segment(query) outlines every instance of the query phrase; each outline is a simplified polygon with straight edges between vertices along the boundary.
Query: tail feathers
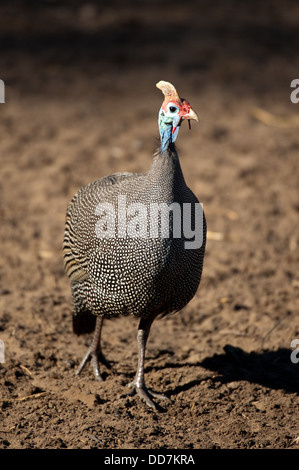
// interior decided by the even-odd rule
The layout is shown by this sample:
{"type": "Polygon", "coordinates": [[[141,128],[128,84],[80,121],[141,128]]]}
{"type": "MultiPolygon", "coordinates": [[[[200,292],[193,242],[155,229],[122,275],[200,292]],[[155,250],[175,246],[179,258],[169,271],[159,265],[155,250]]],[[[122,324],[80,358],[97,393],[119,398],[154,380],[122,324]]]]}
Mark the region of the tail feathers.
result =
{"type": "Polygon", "coordinates": [[[91,333],[94,331],[97,317],[93,314],[92,315],[91,311],[87,309],[83,311],[79,311],[81,312],[73,315],[73,330],[76,335],[91,333]]]}

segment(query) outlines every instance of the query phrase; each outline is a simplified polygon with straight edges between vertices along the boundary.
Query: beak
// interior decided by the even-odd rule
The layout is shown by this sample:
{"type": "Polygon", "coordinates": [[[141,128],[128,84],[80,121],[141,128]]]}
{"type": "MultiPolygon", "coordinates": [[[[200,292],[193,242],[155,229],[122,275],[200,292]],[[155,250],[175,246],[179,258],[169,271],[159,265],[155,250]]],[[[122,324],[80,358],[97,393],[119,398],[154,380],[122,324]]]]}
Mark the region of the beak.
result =
{"type": "Polygon", "coordinates": [[[181,117],[184,119],[193,120],[197,120],[195,121],[199,122],[199,118],[197,114],[196,114],[192,108],[190,108],[189,112],[181,117]]]}
{"type": "Polygon", "coordinates": [[[187,119],[188,121],[189,129],[191,129],[191,124],[190,120],[194,120],[198,122],[199,122],[199,118],[197,114],[196,114],[192,108],[190,108],[189,112],[181,117],[183,118],[181,119],[187,119]]]}

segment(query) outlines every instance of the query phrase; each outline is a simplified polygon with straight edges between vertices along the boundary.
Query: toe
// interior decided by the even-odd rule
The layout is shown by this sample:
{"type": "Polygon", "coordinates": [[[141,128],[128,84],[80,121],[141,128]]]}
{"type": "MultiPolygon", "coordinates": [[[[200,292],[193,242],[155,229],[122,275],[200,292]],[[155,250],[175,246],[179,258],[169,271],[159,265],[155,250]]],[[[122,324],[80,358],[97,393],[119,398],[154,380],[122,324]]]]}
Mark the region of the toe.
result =
{"type": "Polygon", "coordinates": [[[167,400],[170,401],[170,398],[163,394],[155,392],[150,389],[148,389],[148,392],[152,397],[163,400],[167,400]]]}
{"type": "Polygon", "coordinates": [[[166,396],[162,394],[158,393],[157,393],[149,389],[144,385],[137,385],[134,381],[127,385],[132,389],[132,393],[137,393],[140,398],[150,407],[156,411],[158,410],[157,406],[152,399],[152,397],[159,399],[166,400],[171,400],[166,396]]]}

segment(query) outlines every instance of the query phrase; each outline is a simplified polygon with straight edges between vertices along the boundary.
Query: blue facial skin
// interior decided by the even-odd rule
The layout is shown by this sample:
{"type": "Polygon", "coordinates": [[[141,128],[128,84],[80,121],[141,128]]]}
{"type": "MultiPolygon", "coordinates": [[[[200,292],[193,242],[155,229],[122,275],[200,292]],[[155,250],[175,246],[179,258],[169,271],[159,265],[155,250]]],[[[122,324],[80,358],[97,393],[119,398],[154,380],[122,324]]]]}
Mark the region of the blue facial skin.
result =
{"type": "Polygon", "coordinates": [[[159,116],[158,120],[160,136],[161,140],[161,153],[165,152],[171,143],[174,143],[177,137],[180,127],[180,123],[181,119],[179,115],[179,111],[177,107],[177,111],[172,113],[168,110],[166,114],[162,108],[161,108],[159,112],[159,116]],[[176,128],[174,133],[172,132],[174,127],[176,128]]]}

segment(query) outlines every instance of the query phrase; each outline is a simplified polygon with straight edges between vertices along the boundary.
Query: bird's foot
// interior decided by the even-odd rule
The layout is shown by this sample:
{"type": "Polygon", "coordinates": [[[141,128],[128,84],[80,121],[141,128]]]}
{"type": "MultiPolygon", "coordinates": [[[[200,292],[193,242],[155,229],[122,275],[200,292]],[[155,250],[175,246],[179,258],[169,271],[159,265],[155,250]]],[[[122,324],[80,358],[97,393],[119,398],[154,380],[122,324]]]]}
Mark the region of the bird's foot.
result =
{"type": "Polygon", "coordinates": [[[152,399],[152,397],[158,399],[171,401],[168,397],[163,394],[158,393],[153,391],[152,390],[147,388],[143,382],[143,384],[139,384],[135,381],[132,382],[127,385],[132,389],[132,390],[131,394],[137,393],[141,399],[145,401],[145,403],[156,411],[158,410],[156,405],[152,399]]]}
{"type": "Polygon", "coordinates": [[[112,366],[109,362],[101,352],[100,353],[95,351],[91,348],[89,348],[86,354],[80,364],[76,372],[76,376],[80,375],[80,374],[84,368],[88,360],[90,359],[91,363],[95,376],[96,380],[102,382],[103,378],[100,371],[100,363],[104,365],[109,369],[112,370],[112,366]]]}

